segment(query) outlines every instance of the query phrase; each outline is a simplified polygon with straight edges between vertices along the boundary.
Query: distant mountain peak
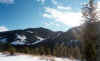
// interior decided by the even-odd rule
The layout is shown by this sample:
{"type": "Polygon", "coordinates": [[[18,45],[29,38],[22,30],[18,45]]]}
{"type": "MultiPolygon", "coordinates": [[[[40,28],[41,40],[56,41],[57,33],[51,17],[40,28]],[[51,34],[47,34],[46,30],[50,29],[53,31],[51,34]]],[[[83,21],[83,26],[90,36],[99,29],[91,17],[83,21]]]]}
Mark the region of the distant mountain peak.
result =
{"type": "MultiPolygon", "coordinates": [[[[62,43],[70,45],[68,44],[74,44],[70,42],[72,41],[70,40],[75,40],[75,36],[71,33],[73,33],[72,30],[77,30],[77,26],[76,28],[73,28],[66,32],[59,31],[55,32],[51,30],[41,27],[37,28],[29,28],[21,30],[14,30],[5,32],[1,32],[0,35],[0,42],[1,42],[5,41],[14,45],[29,45],[27,46],[32,45],[36,45],[34,46],[38,45],[36,46],[45,45],[51,45],[52,46],[58,44],[56,43],[60,43],[61,44],[62,43]]],[[[76,43],[76,42],[77,41],[73,42],[76,43]]]]}

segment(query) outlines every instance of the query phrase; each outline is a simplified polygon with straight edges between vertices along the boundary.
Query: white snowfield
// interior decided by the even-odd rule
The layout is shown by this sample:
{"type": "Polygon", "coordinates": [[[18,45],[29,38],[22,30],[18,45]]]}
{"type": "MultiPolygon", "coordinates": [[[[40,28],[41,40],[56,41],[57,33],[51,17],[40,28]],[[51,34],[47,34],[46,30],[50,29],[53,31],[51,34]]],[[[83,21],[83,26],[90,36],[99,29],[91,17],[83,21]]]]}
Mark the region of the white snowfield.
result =
{"type": "Polygon", "coordinates": [[[0,53],[0,61],[80,61],[78,60],[72,60],[67,58],[63,58],[51,57],[41,56],[37,56],[25,55],[20,55],[12,56],[8,56],[5,54],[0,53]]]}

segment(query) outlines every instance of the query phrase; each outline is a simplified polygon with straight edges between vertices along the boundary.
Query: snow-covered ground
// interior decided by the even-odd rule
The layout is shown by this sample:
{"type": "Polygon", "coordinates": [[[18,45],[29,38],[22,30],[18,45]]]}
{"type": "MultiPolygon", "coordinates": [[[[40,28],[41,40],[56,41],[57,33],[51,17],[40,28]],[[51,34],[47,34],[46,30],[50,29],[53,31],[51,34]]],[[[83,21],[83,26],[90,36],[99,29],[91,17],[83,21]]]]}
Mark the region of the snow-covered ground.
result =
{"type": "Polygon", "coordinates": [[[80,61],[78,60],[73,60],[66,58],[62,58],[52,57],[40,56],[36,56],[24,55],[20,55],[12,56],[8,56],[5,54],[0,53],[0,61],[80,61]]]}

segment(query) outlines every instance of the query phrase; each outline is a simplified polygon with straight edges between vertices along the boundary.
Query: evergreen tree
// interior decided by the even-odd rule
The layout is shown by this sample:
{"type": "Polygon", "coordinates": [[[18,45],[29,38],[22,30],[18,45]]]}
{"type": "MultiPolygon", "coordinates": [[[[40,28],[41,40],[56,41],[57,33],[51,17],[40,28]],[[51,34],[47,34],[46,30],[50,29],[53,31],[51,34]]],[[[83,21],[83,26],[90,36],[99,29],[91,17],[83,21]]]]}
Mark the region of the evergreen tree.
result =
{"type": "Polygon", "coordinates": [[[35,49],[35,55],[40,55],[40,52],[38,47],[36,48],[35,49]]]}
{"type": "Polygon", "coordinates": [[[28,54],[30,53],[30,51],[29,47],[25,47],[25,53],[28,54]]]}
{"type": "Polygon", "coordinates": [[[96,27],[97,20],[96,11],[96,6],[94,4],[94,0],[89,0],[89,3],[85,6],[83,8],[83,16],[85,20],[85,23],[83,24],[82,31],[82,36],[81,34],[82,38],[81,40],[83,41],[83,49],[82,47],[81,51],[83,54],[82,53],[83,57],[87,60],[85,61],[96,61],[96,52],[95,54],[96,50],[96,38],[97,40],[96,35],[97,37],[96,33],[96,29],[97,25],[96,27]]]}
{"type": "Polygon", "coordinates": [[[16,51],[15,47],[14,47],[9,44],[8,47],[8,49],[7,49],[10,54],[10,55],[14,55],[16,51]]]}

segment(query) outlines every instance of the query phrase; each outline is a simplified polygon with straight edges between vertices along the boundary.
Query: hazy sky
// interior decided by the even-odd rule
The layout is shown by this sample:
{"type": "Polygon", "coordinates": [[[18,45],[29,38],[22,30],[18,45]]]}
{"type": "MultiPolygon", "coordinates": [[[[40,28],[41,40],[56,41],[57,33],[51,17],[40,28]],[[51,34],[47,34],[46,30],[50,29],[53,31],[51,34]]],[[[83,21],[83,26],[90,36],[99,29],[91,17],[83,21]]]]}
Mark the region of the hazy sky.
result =
{"type": "Polygon", "coordinates": [[[0,0],[0,30],[1,32],[3,28],[4,31],[4,29],[6,30],[23,29],[33,27],[31,28],[39,27],[43,27],[56,31],[65,31],[71,27],[79,26],[81,22],[81,14],[80,9],[82,8],[82,4],[86,3],[88,1],[86,0],[0,0]]]}

